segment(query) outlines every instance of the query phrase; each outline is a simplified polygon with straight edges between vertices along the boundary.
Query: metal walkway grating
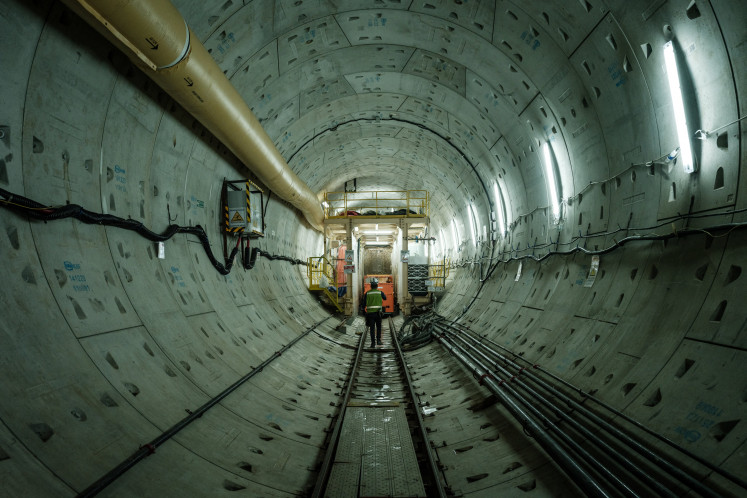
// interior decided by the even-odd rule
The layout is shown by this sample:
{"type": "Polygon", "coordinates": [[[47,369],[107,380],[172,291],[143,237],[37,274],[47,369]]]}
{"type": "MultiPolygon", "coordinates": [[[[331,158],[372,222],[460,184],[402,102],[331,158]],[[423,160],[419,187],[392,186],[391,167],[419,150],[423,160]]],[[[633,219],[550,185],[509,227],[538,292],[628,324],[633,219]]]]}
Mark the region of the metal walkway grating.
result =
{"type": "Polygon", "coordinates": [[[382,496],[397,497],[426,497],[404,409],[404,406],[389,406],[348,406],[343,421],[340,438],[325,495],[329,497],[378,497],[382,496]]]}

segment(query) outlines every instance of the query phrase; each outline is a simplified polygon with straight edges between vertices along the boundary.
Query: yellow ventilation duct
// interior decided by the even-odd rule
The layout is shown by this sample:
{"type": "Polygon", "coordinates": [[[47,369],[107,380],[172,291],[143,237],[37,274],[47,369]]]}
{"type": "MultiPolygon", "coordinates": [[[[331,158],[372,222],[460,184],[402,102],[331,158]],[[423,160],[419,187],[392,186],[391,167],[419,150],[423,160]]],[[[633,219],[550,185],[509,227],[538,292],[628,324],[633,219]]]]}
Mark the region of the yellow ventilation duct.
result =
{"type": "Polygon", "coordinates": [[[155,82],[221,141],[227,147],[273,192],[299,209],[314,228],[322,231],[323,211],[317,197],[303,181],[292,171],[241,97],[201,43],[193,34],[176,8],[167,0],[64,0],[64,3],[121,49],[155,82]]]}

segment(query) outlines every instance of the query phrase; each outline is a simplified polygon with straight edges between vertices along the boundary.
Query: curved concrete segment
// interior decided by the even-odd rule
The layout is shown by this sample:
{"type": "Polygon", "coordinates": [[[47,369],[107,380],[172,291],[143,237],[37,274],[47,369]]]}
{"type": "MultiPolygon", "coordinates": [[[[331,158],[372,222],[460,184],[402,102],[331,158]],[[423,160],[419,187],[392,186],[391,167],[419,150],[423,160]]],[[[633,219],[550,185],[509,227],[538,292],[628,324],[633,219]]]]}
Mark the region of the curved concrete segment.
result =
{"type": "MultiPolygon", "coordinates": [[[[356,179],[357,189],[425,189],[430,192],[433,253],[456,262],[437,310],[594,395],[690,451],[745,480],[745,393],[747,261],[745,150],[741,102],[747,100],[745,7],[741,2],[549,1],[415,2],[212,2],[181,0],[173,4],[254,114],[294,173],[317,194],[356,179]],[[666,156],[680,145],[662,50],[672,38],[697,172],[691,174],[666,156]],[[561,223],[552,220],[552,184],[560,190],[561,223]],[[591,255],[575,248],[601,253],[595,280],[590,279],[591,255]],[[552,149],[550,172],[544,158],[545,143],[552,149]]],[[[330,314],[307,289],[305,267],[261,257],[250,272],[237,265],[227,277],[216,272],[196,238],[181,234],[165,243],[165,259],[159,259],[156,246],[133,232],[66,219],[40,223],[4,208],[0,212],[0,252],[4,257],[0,295],[0,481],[7,496],[68,496],[75,495],[330,314]]],[[[58,2],[1,0],[0,31],[0,188],[51,206],[70,204],[140,222],[157,232],[172,224],[205,226],[215,255],[222,255],[220,190],[222,179],[243,179],[242,165],[220,142],[81,19],[58,2]]],[[[122,496],[214,496],[232,491],[265,496],[303,495],[313,488],[350,356],[355,336],[335,331],[336,319],[323,323],[229,396],[110,485],[103,494],[122,496]]],[[[425,419],[450,490],[467,495],[575,496],[579,491],[495,400],[439,344],[432,343],[407,355],[418,392],[435,410],[425,419]]],[[[252,243],[267,253],[301,260],[324,253],[323,241],[298,212],[273,196],[266,207],[266,237],[252,243]]],[[[723,495],[742,495],[746,491],[696,464],[683,465],[723,495]]]]}

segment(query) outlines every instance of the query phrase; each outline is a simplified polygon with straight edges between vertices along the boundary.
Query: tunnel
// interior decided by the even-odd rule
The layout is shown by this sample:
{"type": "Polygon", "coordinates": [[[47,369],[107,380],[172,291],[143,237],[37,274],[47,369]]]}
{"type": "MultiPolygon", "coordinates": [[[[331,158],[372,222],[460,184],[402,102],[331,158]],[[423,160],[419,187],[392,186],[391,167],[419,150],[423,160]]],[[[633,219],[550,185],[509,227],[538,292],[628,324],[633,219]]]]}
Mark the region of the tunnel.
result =
{"type": "MultiPolygon", "coordinates": [[[[309,287],[309,259],[328,253],[323,202],[329,191],[427,191],[429,198],[427,244],[434,260],[448,262],[448,278],[429,306],[446,321],[498,344],[513,356],[569,385],[585,406],[597,400],[612,410],[604,415],[664,454],[718,496],[744,496],[747,477],[747,277],[747,191],[743,101],[747,96],[746,4],[728,0],[296,0],[172,0],[174,13],[153,21],[155,27],[173,23],[181,44],[143,35],[128,40],[123,15],[150,2],[0,0],[0,252],[3,256],[0,333],[0,496],[76,496],[116,468],[122,469],[100,496],[310,496],[318,479],[354,351],[349,348],[357,303],[340,313],[309,287]],[[257,260],[246,266],[223,227],[225,181],[250,182],[261,194],[262,236],[245,241],[257,260]],[[201,54],[206,69],[197,76],[180,69],[201,54]],[[224,106],[209,92],[239,96],[224,106]]],[[[450,496],[581,496],[585,492],[482,381],[436,337],[404,353],[440,476],[450,496]]],[[[675,484],[677,496],[701,496],[687,484],[675,484]]],[[[135,12],[137,31],[152,14],[135,12]]]]}

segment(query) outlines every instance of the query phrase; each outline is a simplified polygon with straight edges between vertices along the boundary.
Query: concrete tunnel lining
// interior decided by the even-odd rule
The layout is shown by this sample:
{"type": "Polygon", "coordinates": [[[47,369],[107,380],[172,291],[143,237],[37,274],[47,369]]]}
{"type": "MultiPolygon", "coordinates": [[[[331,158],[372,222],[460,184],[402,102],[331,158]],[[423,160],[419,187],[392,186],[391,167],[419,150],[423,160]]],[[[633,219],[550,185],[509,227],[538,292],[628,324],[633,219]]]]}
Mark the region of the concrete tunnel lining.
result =
{"type": "MultiPolygon", "coordinates": [[[[501,263],[483,284],[473,260],[547,253],[554,242],[602,250],[619,240],[618,227],[658,227],[656,233],[745,221],[743,124],[745,85],[744,5],[719,1],[674,2],[652,8],[647,2],[585,1],[560,6],[550,2],[390,2],[375,10],[362,0],[340,9],[325,3],[251,2],[247,4],[181,1],[174,4],[234,84],[296,174],[316,192],[342,188],[344,181],[358,178],[358,189],[392,186],[431,189],[433,233],[445,232],[441,252],[457,263],[438,311],[491,337],[745,480],[745,319],[745,232],[738,230],[631,244],[602,256],[599,275],[591,288],[583,287],[590,259],[582,254],[549,257],[541,262],[517,261],[501,263]],[[671,25],[679,47],[693,132],[731,124],[703,140],[692,140],[700,171],[691,175],[661,159],[677,146],[661,49],[664,23],[671,25]],[[561,226],[551,223],[540,145],[551,138],[567,202],[561,226]],[[475,244],[470,238],[469,202],[487,226],[496,181],[506,199],[507,234],[475,244]],[[717,216],[676,220],[681,213],[717,216]],[[462,240],[452,240],[452,219],[462,240]]],[[[136,450],[329,314],[308,291],[304,267],[260,257],[255,269],[219,276],[194,238],[178,235],[166,245],[167,260],[158,260],[151,244],[133,233],[66,220],[42,223],[2,210],[0,251],[4,254],[1,333],[0,478],[6,495],[75,495],[136,450]]],[[[0,187],[50,205],[70,203],[140,221],[157,232],[169,224],[168,212],[183,225],[203,225],[219,255],[219,181],[244,177],[246,171],[226,148],[75,15],[56,2],[3,0],[0,59],[4,74],[0,96],[0,187]]],[[[324,338],[350,345],[355,338],[335,331],[331,319],[278,360],[104,491],[111,495],[217,495],[234,491],[273,496],[304,495],[315,483],[316,469],[351,351],[324,338]]],[[[422,400],[438,409],[426,419],[448,484],[457,492],[481,497],[501,492],[572,497],[578,490],[464,368],[435,343],[407,355],[422,400]]],[[[321,239],[286,202],[269,200],[266,237],[256,243],[265,252],[301,259],[323,253],[321,239]]],[[[691,470],[727,496],[744,492],[719,476],[694,466],[691,470]]]]}

